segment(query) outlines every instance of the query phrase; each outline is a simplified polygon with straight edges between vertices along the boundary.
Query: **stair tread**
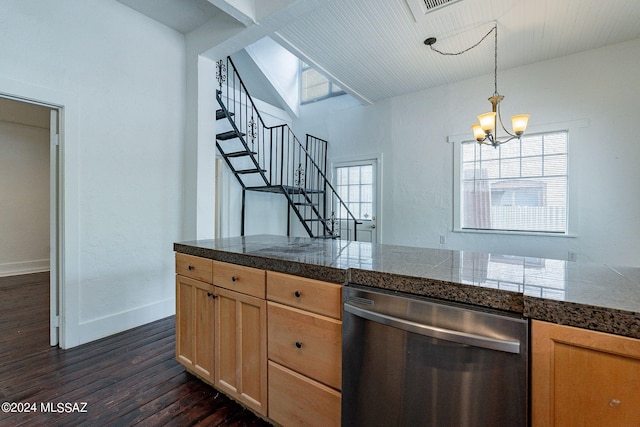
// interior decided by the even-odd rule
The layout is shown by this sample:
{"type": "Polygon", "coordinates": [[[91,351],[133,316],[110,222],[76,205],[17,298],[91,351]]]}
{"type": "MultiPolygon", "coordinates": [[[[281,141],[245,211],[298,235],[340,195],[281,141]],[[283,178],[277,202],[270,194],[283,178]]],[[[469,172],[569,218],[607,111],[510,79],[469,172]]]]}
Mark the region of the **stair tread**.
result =
{"type": "Polygon", "coordinates": [[[318,218],[312,218],[308,219],[304,219],[304,221],[319,222],[326,222],[330,221],[328,219],[318,218]]]}
{"type": "MultiPolygon", "coordinates": [[[[216,111],[216,120],[220,120],[226,118],[227,116],[224,111],[225,110],[219,109],[217,110],[216,111]]],[[[229,115],[232,116],[235,114],[230,112],[229,111],[229,115]]]]}
{"type": "Polygon", "coordinates": [[[324,190],[306,188],[302,188],[295,186],[283,186],[284,190],[290,193],[291,194],[298,194],[304,192],[310,194],[315,194],[324,193],[324,190]]]}
{"type": "Polygon", "coordinates": [[[252,155],[257,155],[257,153],[256,152],[248,151],[238,151],[236,152],[226,153],[222,153],[223,156],[232,158],[239,157],[247,156],[251,154],[252,155]]]}
{"type": "Polygon", "coordinates": [[[256,169],[247,169],[235,170],[235,173],[240,174],[249,174],[254,173],[265,172],[267,171],[263,169],[259,169],[255,168],[256,169]]]}
{"type": "Polygon", "coordinates": [[[216,139],[219,140],[227,140],[240,137],[246,135],[243,133],[236,133],[238,132],[231,130],[233,131],[229,131],[221,133],[216,135],[216,139]]]}
{"type": "Polygon", "coordinates": [[[255,186],[247,187],[246,190],[251,191],[262,192],[279,193],[283,193],[281,186],[277,185],[264,185],[260,186],[255,186]]]}

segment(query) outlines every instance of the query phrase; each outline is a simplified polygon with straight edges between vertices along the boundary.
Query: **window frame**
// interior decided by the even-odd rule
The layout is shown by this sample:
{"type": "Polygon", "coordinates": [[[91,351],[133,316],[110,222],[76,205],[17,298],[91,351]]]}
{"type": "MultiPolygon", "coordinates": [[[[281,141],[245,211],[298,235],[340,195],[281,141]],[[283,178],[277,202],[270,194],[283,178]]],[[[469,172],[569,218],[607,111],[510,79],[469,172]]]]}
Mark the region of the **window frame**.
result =
{"type": "Polygon", "coordinates": [[[299,89],[299,95],[300,105],[308,104],[322,100],[346,94],[346,92],[342,89],[335,91],[334,88],[336,85],[329,79],[320,73],[315,68],[299,59],[298,85],[299,89]],[[328,83],[328,89],[326,94],[324,95],[313,98],[307,100],[303,100],[303,73],[308,70],[312,70],[319,73],[322,77],[326,79],[328,83]]]}
{"type": "Polygon", "coordinates": [[[462,200],[463,194],[462,187],[463,183],[462,176],[463,171],[462,164],[462,144],[473,140],[467,134],[463,135],[449,136],[447,142],[452,143],[454,160],[453,175],[453,232],[461,233],[484,234],[538,236],[561,237],[578,237],[578,185],[577,168],[575,164],[575,156],[572,147],[572,140],[580,140],[581,134],[588,125],[588,120],[575,121],[532,127],[528,130],[527,135],[542,134],[558,132],[567,132],[567,198],[566,202],[567,216],[566,232],[534,231],[525,231],[494,229],[475,229],[462,227],[462,200]]]}
{"type": "MultiPolygon", "coordinates": [[[[363,185],[371,185],[371,202],[363,202],[360,197],[357,202],[350,202],[348,198],[342,198],[343,202],[349,207],[350,203],[357,203],[361,208],[363,204],[371,204],[371,216],[368,218],[360,218],[361,209],[360,209],[359,215],[355,215],[358,221],[375,221],[377,214],[377,180],[377,167],[375,160],[364,160],[360,161],[344,162],[338,164],[332,165],[332,173],[334,177],[334,186],[338,195],[340,194],[340,187],[345,187],[349,188],[353,186],[358,186],[359,191],[363,185]],[[338,169],[346,169],[353,168],[356,167],[371,167],[372,169],[371,184],[363,184],[360,180],[357,185],[349,183],[345,185],[338,182],[338,169]]],[[[338,214],[336,219],[343,220],[349,220],[349,218],[343,218],[338,214]]]]}

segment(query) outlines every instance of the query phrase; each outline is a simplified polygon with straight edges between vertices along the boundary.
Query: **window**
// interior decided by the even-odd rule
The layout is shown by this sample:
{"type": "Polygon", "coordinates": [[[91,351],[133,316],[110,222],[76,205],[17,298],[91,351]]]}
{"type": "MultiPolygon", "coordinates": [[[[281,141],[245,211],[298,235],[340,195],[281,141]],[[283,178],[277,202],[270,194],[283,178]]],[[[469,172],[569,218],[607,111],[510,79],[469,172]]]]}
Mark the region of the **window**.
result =
{"type": "Polygon", "coordinates": [[[300,99],[302,104],[328,98],[334,96],[341,95],[345,93],[341,88],[334,84],[313,68],[301,61],[300,64],[300,86],[301,90],[300,99]]]}
{"type": "MultiPolygon", "coordinates": [[[[347,205],[352,214],[359,220],[371,220],[375,214],[373,211],[374,206],[373,202],[374,190],[374,172],[372,164],[361,164],[363,165],[341,166],[335,168],[337,183],[336,189],[340,197],[347,205]]],[[[339,219],[349,219],[342,206],[338,215],[339,219]]]]}
{"type": "Polygon", "coordinates": [[[559,131],[523,136],[521,141],[514,140],[495,148],[485,145],[481,145],[474,141],[462,143],[460,153],[460,228],[464,230],[489,230],[556,233],[567,234],[568,166],[567,131],[559,131]]]}

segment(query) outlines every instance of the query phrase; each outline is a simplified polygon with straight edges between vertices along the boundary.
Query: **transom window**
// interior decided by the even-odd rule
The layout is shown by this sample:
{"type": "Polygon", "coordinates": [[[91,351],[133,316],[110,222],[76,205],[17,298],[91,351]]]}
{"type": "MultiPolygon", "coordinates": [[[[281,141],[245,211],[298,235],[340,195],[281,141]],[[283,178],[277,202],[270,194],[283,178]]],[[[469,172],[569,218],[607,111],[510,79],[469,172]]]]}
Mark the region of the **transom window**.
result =
{"type": "Polygon", "coordinates": [[[559,233],[567,234],[568,132],[560,131],[523,136],[520,141],[514,140],[495,148],[475,142],[464,142],[461,147],[461,174],[460,181],[461,229],[559,233]]]}
{"type": "Polygon", "coordinates": [[[334,84],[316,70],[305,63],[301,61],[300,64],[300,100],[301,104],[316,101],[334,96],[341,95],[345,93],[340,87],[334,84]]]}

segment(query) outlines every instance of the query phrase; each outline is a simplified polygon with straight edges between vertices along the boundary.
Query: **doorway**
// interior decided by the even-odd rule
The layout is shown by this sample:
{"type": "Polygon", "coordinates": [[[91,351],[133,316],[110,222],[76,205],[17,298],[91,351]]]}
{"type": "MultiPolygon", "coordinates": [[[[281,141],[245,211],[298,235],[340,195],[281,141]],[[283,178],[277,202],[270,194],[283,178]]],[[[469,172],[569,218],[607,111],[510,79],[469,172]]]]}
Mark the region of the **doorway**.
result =
{"type": "MultiPolygon", "coordinates": [[[[339,196],[347,205],[349,209],[359,222],[356,226],[356,240],[374,243],[378,243],[380,234],[379,221],[379,202],[380,198],[379,189],[379,158],[374,158],[359,160],[341,161],[333,163],[333,174],[339,196]]],[[[353,231],[345,218],[340,218],[341,230],[341,236],[350,233],[349,239],[353,239],[353,231]]]]}
{"type": "Polygon", "coordinates": [[[0,95],[0,147],[2,166],[0,170],[3,211],[0,221],[0,231],[4,235],[1,245],[0,275],[5,277],[34,275],[39,278],[47,271],[49,278],[49,306],[41,308],[49,312],[49,345],[58,345],[59,315],[58,267],[59,245],[58,233],[59,177],[59,121],[58,107],[10,96],[0,95]]]}

